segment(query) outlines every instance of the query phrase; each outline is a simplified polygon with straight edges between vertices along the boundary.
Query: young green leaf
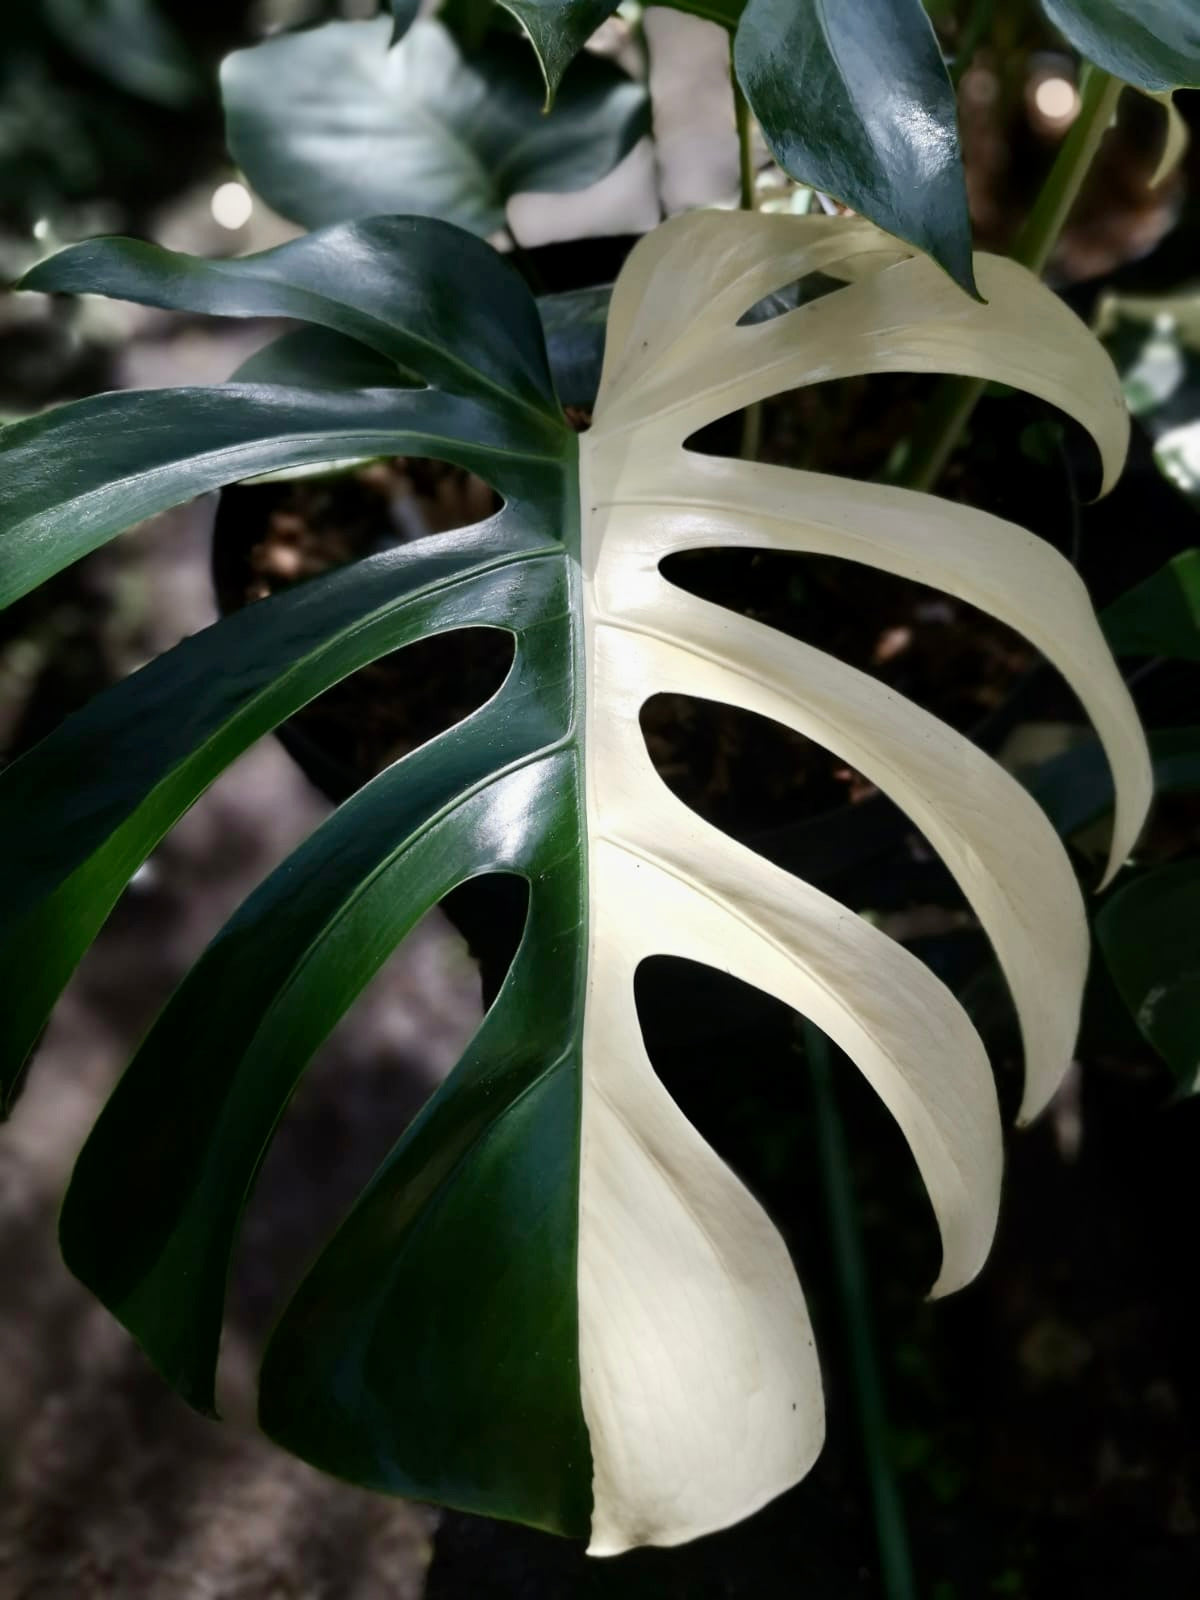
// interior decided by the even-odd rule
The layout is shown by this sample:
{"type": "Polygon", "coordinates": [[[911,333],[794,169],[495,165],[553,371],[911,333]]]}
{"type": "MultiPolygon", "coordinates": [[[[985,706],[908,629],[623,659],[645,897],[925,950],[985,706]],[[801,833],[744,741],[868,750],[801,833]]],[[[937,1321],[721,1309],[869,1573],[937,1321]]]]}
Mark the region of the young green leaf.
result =
{"type": "Polygon", "coordinates": [[[383,212],[411,212],[437,216],[485,236],[504,226],[507,199],[521,191],[567,191],[603,178],[649,128],[646,91],[608,60],[585,54],[572,69],[550,116],[542,111],[543,91],[536,62],[526,43],[516,36],[493,32],[479,57],[466,53],[448,30],[436,21],[416,22],[390,51],[387,18],[367,22],[334,22],[317,29],[281,35],[228,56],[221,68],[229,150],[256,190],[280,213],[311,228],[383,212]]]}
{"type": "Polygon", "coordinates": [[[1127,425],[1112,364],[1069,311],[1012,262],[979,257],[982,305],[862,221],[695,213],[663,226],[636,248],[613,291],[595,423],[579,437],[555,410],[537,309],[514,273],[480,243],[430,222],[382,218],[214,268],[125,243],[81,247],[38,269],[40,288],[78,286],[220,313],[289,315],[365,343],[427,386],[348,389],[340,345],[329,388],[232,384],[232,405],[253,436],[242,458],[197,446],[199,420],[225,390],[156,397],[123,434],[69,408],[0,435],[17,523],[12,592],[119,526],[194,489],[259,467],[272,417],[280,461],[342,447],[354,406],[399,450],[415,436],[489,477],[505,504],[492,523],[372,558],[221,621],[107,692],[0,776],[0,837],[8,841],[0,945],[3,1067],[10,1081],[69,970],[156,839],[247,743],[362,662],[431,633],[481,623],[514,635],[514,667],[492,702],[371,781],[257,890],[209,948],[151,1030],[85,1146],[61,1217],[64,1254],[184,1395],[210,1410],[225,1282],[246,1195],[304,1064],[413,922],[446,892],[479,873],[512,872],[528,883],[528,917],[514,965],[465,1057],[401,1140],[316,1264],[275,1331],[263,1368],[260,1415],[272,1436],[316,1464],[362,1483],[589,1537],[594,1552],[680,1542],[744,1516],[808,1470],[824,1431],[820,1378],[804,1301],[783,1243],[759,1206],[689,1125],[653,1073],[637,1021],[633,976],[648,955],[679,955],[732,972],[811,1017],[863,1070],[907,1136],[944,1241],[939,1293],[978,1271],[995,1225],[1002,1148],[995,1095],[982,1045],[957,1001],[915,957],[839,904],[701,821],[657,777],[639,728],[640,706],[654,692],[700,695],[768,716],[830,746],[903,806],[960,880],[1007,973],[1026,1040],[1026,1114],[1046,1103],[1070,1057],[1086,961],[1086,926],[1079,889],[1049,821],[1015,780],[961,736],[859,671],[671,585],[659,568],[669,553],[719,544],[837,555],[940,586],[1023,630],[1063,671],[1097,724],[1117,780],[1112,863],[1132,847],[1150,791],[1145,743],[1078,576],[1050,547],[1000,519],[917,494],[693,453],[685,442],[707,424],[786,387],[869,372],[947,370],[1023,386],[1078,418],[1098,438],[1108,483],[1121,465],[1127,425]],[[817,271],[845,286],[764,322],[744,318],[765,297],[817,271]]]}
{"type": "Polygon", "coordinates": [[[1122,81],[1148,91],[1200,86],[1200,11],[1193,0],[1042,0],[1049,19],[1079,52],[1122,81]]]}
{"type": "Polygon", "coordinates": [[[890,232],[932,255],[964,289],[977,293],[972,269],[970,224],[958,137],[954,91],[922,0],[858,0],[851,6],[836,0],[749,0],[736,33],[734,56],[737,75],[773,155],[787,173],[836,197],[890,232]]]}

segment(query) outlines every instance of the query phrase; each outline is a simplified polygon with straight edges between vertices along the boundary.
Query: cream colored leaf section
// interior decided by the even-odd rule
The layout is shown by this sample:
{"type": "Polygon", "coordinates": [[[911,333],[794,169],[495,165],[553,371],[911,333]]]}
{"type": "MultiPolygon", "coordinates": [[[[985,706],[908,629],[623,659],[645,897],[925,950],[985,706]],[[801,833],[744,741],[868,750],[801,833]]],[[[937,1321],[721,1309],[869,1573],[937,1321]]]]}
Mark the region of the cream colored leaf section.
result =
{"type": "Polygon", "coordinates": [[[644,260],[635,251],[614,289],[597,422],[611,430],[637,427],[650,419],[678,444],[707,423],[788,388],[865,373],[904,372],[954,373],[1006,383],[1043,398],[1080,422],[1095,438],[1103,465],[1103,489],[1111,487],[1121,469],[1128,443],[1129,418],[1110,358],[1069,308],[1025,269],[1002,257],[978,255],[975,276],[986,305],[969,298],[925,256],[896,257],[897,244],[865,223],[827,216],[797,218],[707,213],[676,219],[650,235],[644,260]],[[737,326],[737,319],[760,298],[810,271],[838,276],[838,262],[867,262],[873,253],[882,266],[829,295],[755,326],[737,326]],[[712,259],[718,262],[711,302],[680,293],[683,284],[709,278],[712,259]],[[744,236],[718,251],[716,242],[732,223],[741,223],[744,236]],[[778,255],[776,270],[748,264],[755,253],[778,255]],[[726,290],[722,270],[734,277],[737,289],[726,290]],[[677,229],[675,241],[657,238],[677,229]]]}
{"type": "Polygon", "coordinates": [[[715,830],[671,795],[653,770],[638,723],[642,703],[659,691],[711,698],[768,716],[828,746],[896,799],[946,861],[996,948],[1018,1007],[1027,1053],[1026,1115],[1044,1105],[1071,1057],[1086,962],[1086,921],[1071,867],[1045,816],[1012,777],[960,735],[849,665],[676,589],[659,572],[662,557],[684,548],[737,545],[839,555],[941,587],[1021,629],[1072,682],[1106,743],[1119,791],[1113,866],[1132,846],[1149,798],[1149,766],[1136,718],[1076,574],[1049,546],[1001,520],[926,496],[690,453],[684,442],[702,424],[780,389],[854,372],[941,369],[1017,382],[1079,418],[1097,437],[1107,482],[1118,472],[1128,429],[1114,369],[1082,324],[1024,271],[984,257],[977,266],[988,306],[972,303],[934,267],[860,221],[700,213],[666,224],[635,249],[614,293],[604,377],[592,430],[581,438],[583,644],[587,667],[585,748],[590,910],[588,986],[585,1006],[579,1256],[581,1386],[594,1463],[593,1553],[686,1540],[741,1518],[804,1475],[822,1444],[821,1382],[804,1302],[784,1245],[759,1206],[689,1125],[655,1077],[638,1028],[632,986],[638,963],[654,954],[682,956],[730,973],[787,1003],[825,1030],[870,1082],[905,1134],[931,1200],[944,1247],[935,1293],[961,1286],[981,1267],[995,1230],[1002,1145],[995,1092],[983,1047],[957,1000],[920,962],[857,915],[715,830]],[[814,271],[846,285],[763,324],[738,322],[759,299],[814,271]]]}

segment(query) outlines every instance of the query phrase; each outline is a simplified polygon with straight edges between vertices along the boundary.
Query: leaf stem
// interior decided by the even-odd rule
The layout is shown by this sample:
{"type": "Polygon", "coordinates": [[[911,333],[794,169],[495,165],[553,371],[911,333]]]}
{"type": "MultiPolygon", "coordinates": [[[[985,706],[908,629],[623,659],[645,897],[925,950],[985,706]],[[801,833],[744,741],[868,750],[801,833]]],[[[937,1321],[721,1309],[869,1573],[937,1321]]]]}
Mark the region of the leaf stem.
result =
{"type": "MultiPolygon", "coordinates": [[[[739,156],[739,208],[752,213],[756,208],[755,176],[753,146],[753,123],[748,103],[738,80],[733,55],[733,40],[731,35],[730,46],[730,78],[733,97],[739,156]]],[[[741,459],[756,460],[761,448],[763,425],[763,408],[761,400],[748,405],[743,413],[740,452],[741,459]]]]}
{"type": "MultiPolygon", "coordinates": [[[[1112,119],[1123,83],[1102,70],[1085,63],[1081,83],[1081,107],[1011,251],[1013,258],[1040,276],[1061,232],[1112,119]]],[[[982,379],[954,377],[941,380],[919,427],[915,430],[902,479],[907,487],[924,490],[934,489],[959,442],[973,410],[986,385],[982,379]]]]}
{"type": "Polygon", "coordinates": [[[819,1029],[805,1021],[803,1030],[816,1116],[819,1166],[826,1202],[839,1299],[848,1337],[861,1438],[873,1505],[883,1593],[887,1600],[915,1600],[916,1591],[903,1508],[889,1456],[882,1376],[873,1333],[861,1232],[850,1179],[845,1135],[834,1093],[831,1046],[819,1029]]]}
{"type": "Polygon", "coordinates": [[[1102,70],[1085,63],[1081,84],[1081,106],[1031,212],[1019,234],[1012,251],[1013,258],[1040,275],[1045,266],[1113,118],[1124,83],[1102,70]]]}

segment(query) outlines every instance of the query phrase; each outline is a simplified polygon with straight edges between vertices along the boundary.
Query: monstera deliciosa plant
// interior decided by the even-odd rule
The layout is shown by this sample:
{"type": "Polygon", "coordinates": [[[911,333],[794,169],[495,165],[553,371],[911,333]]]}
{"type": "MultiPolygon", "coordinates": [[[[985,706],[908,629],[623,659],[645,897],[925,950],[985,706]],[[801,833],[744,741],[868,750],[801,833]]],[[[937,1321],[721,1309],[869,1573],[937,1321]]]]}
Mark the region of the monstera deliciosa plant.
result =
{"type": "Polygon", "coordinates": [[[1025,1116],[1044,1106],[1070,1059],[1088,952],[1082,896],[1054,829],[1028,792],[971,742],[856,669],[673,585],[660,566],[674,552],[725,545],[835,555],[940,587],[1024,632],[1075,687],[1109,753],[1118,797],[1110,872],[1133,845],[1150,795],[1145,742],[1080,580],[1065,559],[1018,526],[928,495],[699,453],[688,443],[702,427],[785,389],[852,374],[936,371],[1001,381],[1038,395],[1091,430],[1110,484],[1122,464],[1128,422],[1113,365],[1082,324],[1020,265],[977,255],[973,300],[935,264],[861,219],[698,212],[665,223],[634,248],[611,296],[601,385],[590,429],[574,432],[557,399],[537,305],[514,269],[480,239],[429,217],[387,217],[336,225],[255,256],[208,262],[124,239],[84,242],[33,269],[25,289],[104,294],[189,312],[287,318],[302,325],[224,386],[97,395],[0,432],[0,596],[7,604],[141,518],[224,484],[300,464],[402,453],[436,456],[486,478],[503,502],[487,522],[375,554],[220,620],[99,696],[0,776],[5,887],[0,928],[3,1076],[9,1097],[58,994],[134,872],[183,812],[239,753],[330,685],[388,652],[432,634],[481,625],[512,636],[512,669],[490,702],[372,779],[253,893],[200,959],[150,1031],[84,1147],[61,1215],[64,1256],[192,1405],[211,1413],[226,1280],[240,1218],[270,1137],[312,1053],[420,915],[456,886],[481,874],[512,873],[528,884],[528,913],[512,968],[465,1055],[391,1153],[304,1281],[267,1346],[259,1396],[263,1428],[305,1459],[358,1483],[583,1536],[595,1553],[683,1541],[744,1516],[806,1473],[823,1441],[822,1384],[803,1296],[784,1244],[758,1204],[688,1123],[652,1071],[634,1010],[634,971],[648,955],[675,954],[734,974],[794,1006],[853,1058],[903,1130],[930,1195],[944,1242],[938,1293],[963,1285],[981,1266],[994,1230],[1002,1165],[998,1106],[984,1049],[958,1001],[918,959],[865,920],[698,818],[657,777],[638,723],[643,701],[666,690],[741,706],[821,741],[897,800],[945,859],[995,946],[1019,1012],[1026,1052],[1025,1116]],[[820,298],[753,322],[746,313],[812,273],[838,284],[820,298]]]}

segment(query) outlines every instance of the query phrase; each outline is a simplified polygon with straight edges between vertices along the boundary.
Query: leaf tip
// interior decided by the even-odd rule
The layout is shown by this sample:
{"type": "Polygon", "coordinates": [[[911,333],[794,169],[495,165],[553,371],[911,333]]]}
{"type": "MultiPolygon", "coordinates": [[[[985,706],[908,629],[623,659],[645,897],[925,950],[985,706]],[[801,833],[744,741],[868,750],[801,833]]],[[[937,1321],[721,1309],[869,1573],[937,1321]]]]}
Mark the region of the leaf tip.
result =
{"type": "Polygon", "coordinates": [[[988,301],[979,288],[975,270],[974,254],[968,241],[965,252],[956,247],[952,251],[930,247],[930,253],[960,288],[979,305],[987,305],[988,301]]]}
{"type": "Polygon", "coordinates": [[[1064,1066],[1063,1072],[1054,1077],[1048,1085],[1027,1085],[1020,1105],[1013,1123],[1014,1128],[1021,1132],[1028,1130],[1046,1108],[1060,1084],[1066,1069],[1064,1066]]]}

